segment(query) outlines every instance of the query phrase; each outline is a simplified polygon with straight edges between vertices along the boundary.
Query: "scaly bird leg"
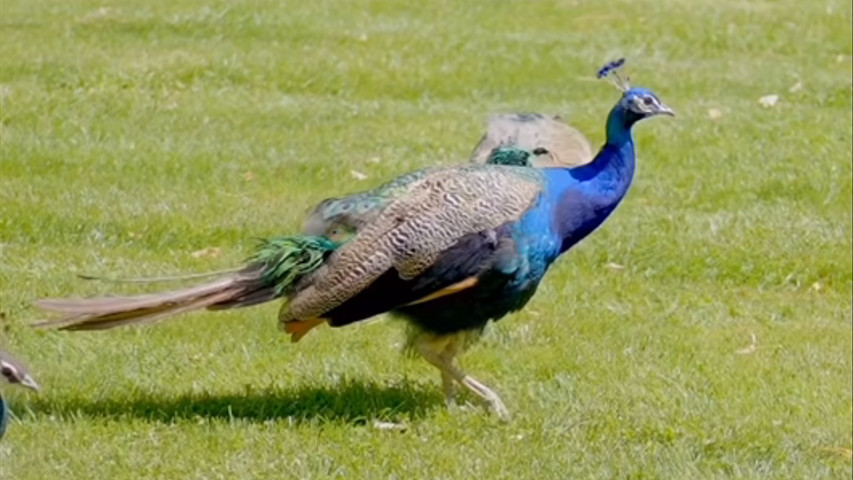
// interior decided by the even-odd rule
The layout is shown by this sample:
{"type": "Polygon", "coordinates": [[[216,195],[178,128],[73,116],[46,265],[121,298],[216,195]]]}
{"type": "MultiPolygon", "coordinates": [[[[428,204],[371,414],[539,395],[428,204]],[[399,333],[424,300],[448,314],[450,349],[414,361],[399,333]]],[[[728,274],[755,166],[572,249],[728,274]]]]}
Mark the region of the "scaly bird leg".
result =
{"type": "Polygon", "coordinates": [[[442,369],[441,375],[443,390],[447,407],[451,407],[455,405],[456,401],[456,385],[451,375],[443,370],[442,369]]]}
{"type": "MultiPolygon", "coordinates": [[[[474,378],[462,371],[452,364],[453,355],[446,354],[448,344],[444,341],[439,341],[435,338],[426,338],[417,342],[417,349],[424,359],[442,372],[442,378],[445,389],[445,396],[449,395],[446,378],[454,380],[466,388],[479,398],[502,420],[508,420],[509,412],[500,398],[495,392],[474,378]]],[[[455,354],[456,348],[449,351],[455,354]]]]}
{"type": "MultiPolygon", "coordinates": [[[[441,374],[443,389],[445,396],[445,401],[448,407],[455,405],[456,389],[456,384],[451,374],[441,368],[441,374]]],[[[458,353],[460,349],[460,346],[458,337],[453,337],[450,341],[449,340],[439,354],[443,363],[447,365],[452,365],[455,357],[458,353]]]]}

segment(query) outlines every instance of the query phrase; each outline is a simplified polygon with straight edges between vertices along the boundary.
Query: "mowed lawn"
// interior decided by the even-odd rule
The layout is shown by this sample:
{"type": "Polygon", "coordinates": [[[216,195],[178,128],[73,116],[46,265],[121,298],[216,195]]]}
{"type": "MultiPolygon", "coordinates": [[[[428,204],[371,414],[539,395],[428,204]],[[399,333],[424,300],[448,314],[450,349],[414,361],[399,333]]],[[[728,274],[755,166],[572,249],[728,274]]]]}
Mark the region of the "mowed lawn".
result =
{"type": "Polygon", "coordinates": [[[43,388],[38,396],[1,385],[17,417],[0,443],[0,475],[3,479],[348,478],[404,479],[579,478],[684,479],[725,478],[850,478],[853,441],[852,243],[851,8],[849,1],[434,1],[406,1],[1,0],[0,7],[0,344],[27,361],[43,388]],[[560,113],[600,145],[606,113],[620,94],[593,74],[603,62],[625,55],[634,82],[654,89],[679,115],[647,122],[636,129],[640,165],[634,189],[606,225],[557,263],[526,310],[496,323],[462,361],[466,369],[499,391],[514,417],[504,425],[475,406],[445,410],[435,369],[400,353],[404,326],[384,318],[340,330],[319,329],[294,346],[276,327],[277,304],[239,311],[189,315],[156,326],[88,333],[33,331],[28,325],[44,318],[30,304],[37,297],[139,290],[133,286],[82,282],[76,273],[149,276],[232,268],[250,254],[257,238],[298,231],[308,209],[326,197],[364,189],[412,169],[465,161],[491,113],[517,111],[560,113]]]}

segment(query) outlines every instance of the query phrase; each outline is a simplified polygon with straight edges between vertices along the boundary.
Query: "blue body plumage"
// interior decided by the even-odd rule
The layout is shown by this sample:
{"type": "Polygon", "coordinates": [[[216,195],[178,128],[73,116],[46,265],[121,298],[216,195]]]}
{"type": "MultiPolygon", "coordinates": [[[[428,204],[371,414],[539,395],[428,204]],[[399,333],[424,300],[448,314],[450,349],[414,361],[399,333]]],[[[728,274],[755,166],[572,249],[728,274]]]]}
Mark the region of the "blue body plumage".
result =
{"type": "Polygon", "coordinates": [[[4,397],[0,393],[0,439],[4,436],[9,419],[9,413],[7,404],[4,397]]]}

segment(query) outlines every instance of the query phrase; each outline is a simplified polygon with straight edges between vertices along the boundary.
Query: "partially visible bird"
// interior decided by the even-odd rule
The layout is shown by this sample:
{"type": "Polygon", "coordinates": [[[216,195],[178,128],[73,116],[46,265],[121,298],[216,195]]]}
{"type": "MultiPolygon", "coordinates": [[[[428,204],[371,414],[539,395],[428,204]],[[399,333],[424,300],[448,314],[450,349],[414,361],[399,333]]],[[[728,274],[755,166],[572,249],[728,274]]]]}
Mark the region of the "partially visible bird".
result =
{"type": "Polygon", "coordinates": [[[279,313],[279,321],[294,342],[324,322],[336,328],[388,311],[414,326],[410,343],[425,359],[440,370],[446,399],[452,401],[458,384],[484,401],[499,417],[509,415],[498,394],[454,365],[455,358],[488,323],[525,306],[550,266],[558,257],[597,228],[619,204],[630,186],[635,171],[635,154],[631,128],[641,119],[674,113],[646,88],[630,88],[612,67],[603,76],[612,78],[623,93],[606,120],[607,141],[590,163],[577,167],[534,168],[491,164],[431,169],[404,175],[376,189],[321,203],[307,224],[305,234],[272,238],[263,242],[245,267],[200,285],[167,292],[122,297],[46,299],[36,302],[41,308],[61,314],[60,318],[39,325],[72,330],[91,330],[153,322],[172,315],[205,308],[214,310],[248,306],[280,298],[286,299],[279,313]],[[348,224],[347,229],[334,233],[334,225],[348,224]]]}
{"type": "MultiPolygon", "coordinates": [[[[0,375],[9,383],[13,385],[18,385],[35,391],[39,391],[39,386],[33,378],[28,372],[25,366],[6,352],[0,351],[0,375]]],[[[9,420],[10,412],[7,402],[0,391],[0,438],[4,436],[9,420]]]]}
{"type": "Polygon", "coordinates": [[[586,164],[594,158],[591,144],[581,132],[567,124],[558,116],[548,116],[537,113],[512,113],[494,115],[489,118],[486,131],[469,158],[473,163],[487,163],[495,148],[512,146],[534,153],[530,163],[535,167],[574,166],[586,164]]]}
{"type": "Polygon", "coordinates": [[[39,391],[39,386],[22,362],[16,359],[6,352],[0,351],[0,374],[8,383],[21,386],[35,391],[39,391]]]}

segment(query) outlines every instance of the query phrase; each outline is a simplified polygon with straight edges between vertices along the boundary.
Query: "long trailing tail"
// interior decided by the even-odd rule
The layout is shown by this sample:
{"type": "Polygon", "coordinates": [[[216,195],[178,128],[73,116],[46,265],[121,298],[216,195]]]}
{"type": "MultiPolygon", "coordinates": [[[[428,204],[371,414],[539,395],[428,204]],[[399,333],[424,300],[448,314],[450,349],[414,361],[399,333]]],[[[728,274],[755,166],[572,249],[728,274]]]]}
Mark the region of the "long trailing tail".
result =
{"type": "Polygon", "coordinates": [[[201,309],[218,310],[251,306],[285,296],[293,292],[300,280],[317,270],[338,244],[322,236],[288,236],[263,240],[256,252],[244,268],[224,273],[213,280],[196,286],[156,293],[127,296],[110,296],[94,298],[50,298],[38,300],[36,304],[39,308],[60,314],[59,318],[38,323],[34,327],[57,328],[67,330],[102,330],[126,325],[150,323],[178,314],[201,309]]]}

